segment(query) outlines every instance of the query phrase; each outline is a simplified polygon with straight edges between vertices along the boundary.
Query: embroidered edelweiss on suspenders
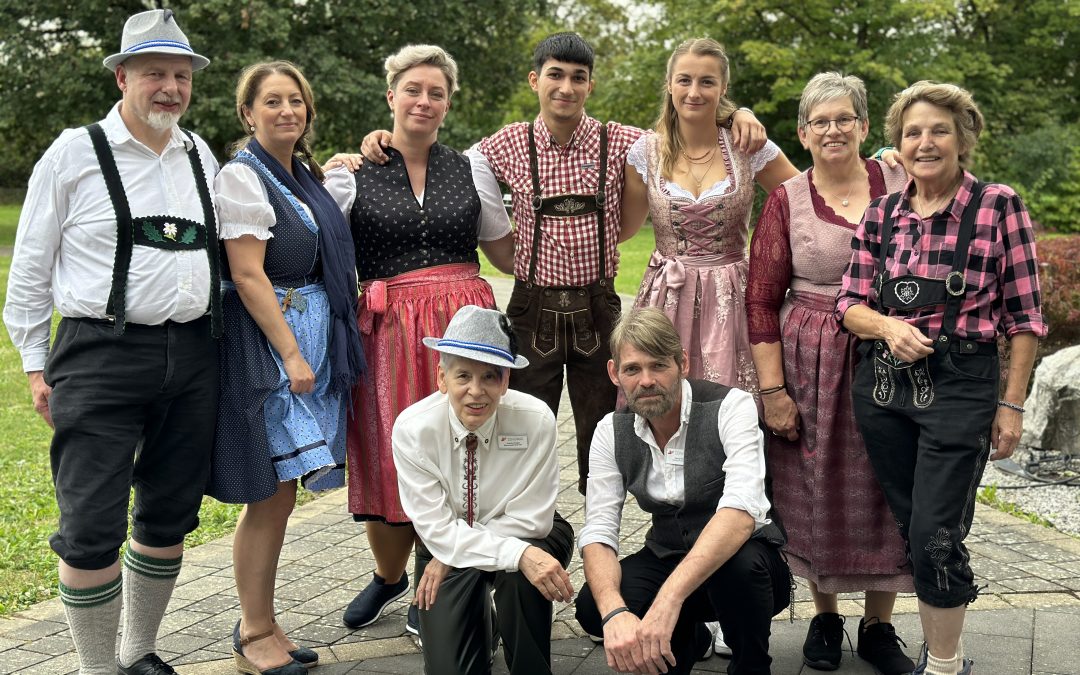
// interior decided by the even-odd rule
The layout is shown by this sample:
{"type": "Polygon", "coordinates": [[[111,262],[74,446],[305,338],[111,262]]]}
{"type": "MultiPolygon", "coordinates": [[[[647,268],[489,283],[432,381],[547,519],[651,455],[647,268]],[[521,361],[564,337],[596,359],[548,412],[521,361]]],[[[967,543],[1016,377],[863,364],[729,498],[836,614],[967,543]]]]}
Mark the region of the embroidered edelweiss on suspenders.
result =
{"type": "Polygon", "coordinates": [[[207,251],[210,275],[210,293],[211,331],[214,338],[221,335],[221,319],[219,255],[214,208],[207,186],[203,167],[193,135],[186,130],[181,130],[192,142],[191,148],[187,151],[203,212],[204,223],[174,216],[157,215],[132,218],[129,205],[110,145],[100,124],[94,123],[86,127],[104,178],[117,223],[116,249],[111,289],[106,310],[107,315],[115,321],[114,333],[119,336],[124,333],[126,308],[125,303],[127,280],[134,244],[167,250],[192,250],[203,249],[207,251]]]}
{"type": "Polygon", "coordinates": [[[531,203],[534,213],[534,227],[528,281],[530,287],[534,282],[538,255],[542,221],[542,216],[563,218],[597,213],[599,252],[599,280],[603,283],[607,278],[606,272],[605,233],[605,211],[608,132],[607,124],[601,124],[599,140],[600,160],[598,183],[596,193],[592,195],[573,194],[543,197],[539,179],[538,161],[533,123],[529,123],[528,131],[530,169],[533,191],[531,203]]]}

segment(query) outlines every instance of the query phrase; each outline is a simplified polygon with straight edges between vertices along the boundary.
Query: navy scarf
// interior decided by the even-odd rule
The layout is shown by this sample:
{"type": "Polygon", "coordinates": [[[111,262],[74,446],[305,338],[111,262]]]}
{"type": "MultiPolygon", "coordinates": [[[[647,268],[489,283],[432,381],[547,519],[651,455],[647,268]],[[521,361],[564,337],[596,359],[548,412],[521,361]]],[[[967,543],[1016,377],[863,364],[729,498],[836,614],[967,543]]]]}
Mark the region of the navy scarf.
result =
{"type": "Polygon", "coordinates": [[[331,313],[331,328],[329,338],[329,350],[331,370],[330,391],[348,396],[366,368],[365,361],[357,325],[358,284],[356,275],[354,246],[348,222],[331,196],[305,165],[293,155],[291,175],[252,137],[246,148],[266,166],[278,181],[310,208],[314,220],[319,228],[319,242],[323,268],[323,276],[331,313]]]}

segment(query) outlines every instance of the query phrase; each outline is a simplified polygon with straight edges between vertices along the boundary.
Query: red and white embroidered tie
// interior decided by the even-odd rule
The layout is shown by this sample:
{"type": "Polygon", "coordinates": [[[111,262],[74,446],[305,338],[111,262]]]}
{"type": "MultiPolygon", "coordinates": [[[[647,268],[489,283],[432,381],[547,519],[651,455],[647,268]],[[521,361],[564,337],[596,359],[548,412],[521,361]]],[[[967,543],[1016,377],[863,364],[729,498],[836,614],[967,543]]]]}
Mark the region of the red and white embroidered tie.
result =
{"type": "Polygon", "coordinates": [[[471,433],[466,436],[465,471],[466,507],[466,522],[471,527],[474,523],[476,512],[477,468],[476,452],[479,440],[475,434],[471,433]]]}

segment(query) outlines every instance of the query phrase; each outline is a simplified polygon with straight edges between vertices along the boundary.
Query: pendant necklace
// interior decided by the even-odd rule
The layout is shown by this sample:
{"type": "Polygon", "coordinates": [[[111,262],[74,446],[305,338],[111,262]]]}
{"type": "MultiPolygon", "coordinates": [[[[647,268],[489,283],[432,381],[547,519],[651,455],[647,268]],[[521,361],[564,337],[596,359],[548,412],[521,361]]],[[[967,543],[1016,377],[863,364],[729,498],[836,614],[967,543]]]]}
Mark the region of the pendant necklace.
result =
{"type": "Polygon", "coordinates": [[[690,162],[688,157],[686,158],[688,162],[687,172],[695,184],[695,193],[700,194],[702,182],[711,169],[715,159],[715,152],[709,160],[703,173],[700,178],[695,176],[691,167],[694,162],[690,162]]]}

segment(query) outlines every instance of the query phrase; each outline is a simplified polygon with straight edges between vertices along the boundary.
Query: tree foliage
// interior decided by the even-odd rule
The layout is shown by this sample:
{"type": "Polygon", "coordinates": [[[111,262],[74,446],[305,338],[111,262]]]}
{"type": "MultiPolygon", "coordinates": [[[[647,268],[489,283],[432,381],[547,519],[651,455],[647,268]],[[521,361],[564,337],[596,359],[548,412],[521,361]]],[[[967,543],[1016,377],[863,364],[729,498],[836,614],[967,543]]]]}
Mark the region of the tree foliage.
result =
{"type": "Polygon", "coordinates": [[[158,5],[171,7],[196,50],[212,59],[211,67],[196,73],[191,107],[182,124],[198,131],[222,159],[227,145],[243,133],[235,114],[234,89],[239,70],[250,63],[270,59],[289,59],[299,64],[313,84],[318,110],[318,149],[356,149],[366,131],[390,125],[382,63],[387,56],[408,43],[438,43],[458,60],[462,90],[456,96],[440,140],[459,147],[495,128],[502,119],[501,104],[521,78],[522,55],[528,53],[527,30],[543,6],[541,0],[487,0],[480,2],[353,0],[208,0],[153,3],[130,0],[34,0],[0,0],[0,134],[7,140],[0,152],[0,186],[24,183],[34,162],[62,129],[99,120],[119,97],[112,74],[101,66],[101,58],[118,50],[123,23],[129,15],[158,5]]]}

